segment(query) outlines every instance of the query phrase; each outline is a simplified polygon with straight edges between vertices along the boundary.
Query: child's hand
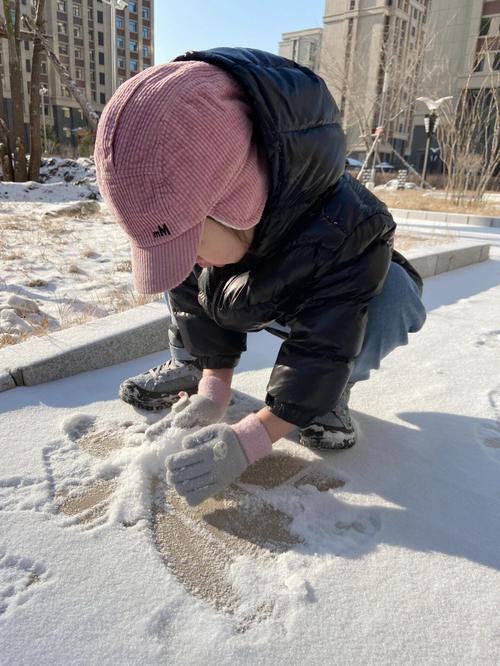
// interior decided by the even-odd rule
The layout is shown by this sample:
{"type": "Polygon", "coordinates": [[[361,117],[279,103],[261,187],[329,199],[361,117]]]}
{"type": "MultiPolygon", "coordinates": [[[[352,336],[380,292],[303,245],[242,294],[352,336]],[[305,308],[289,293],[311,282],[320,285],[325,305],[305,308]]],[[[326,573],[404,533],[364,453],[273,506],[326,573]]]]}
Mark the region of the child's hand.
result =
{"type": "Polygon", "coordinates": [[[173,405],[171,412],[171,425],[178,428],[189,429],[196,427],[203,427],[217,422],[225,415],[226,407],[207,397],[197,394],[189,396],[182,391],[180,400],[173,405]]]}
{"type": "Polygon", "coordinates": [[[186,501],[193,507],[209,497],[223,490],[240,476],[250,463],[235,431],[228,424],[216,424],[203,428],[195,434],[186,436],[183,440],[182,445],[185,450],[170,456],[166,460],[167,476],[167,482],[172,485],[179,494],[185,497],[186,501]]]}

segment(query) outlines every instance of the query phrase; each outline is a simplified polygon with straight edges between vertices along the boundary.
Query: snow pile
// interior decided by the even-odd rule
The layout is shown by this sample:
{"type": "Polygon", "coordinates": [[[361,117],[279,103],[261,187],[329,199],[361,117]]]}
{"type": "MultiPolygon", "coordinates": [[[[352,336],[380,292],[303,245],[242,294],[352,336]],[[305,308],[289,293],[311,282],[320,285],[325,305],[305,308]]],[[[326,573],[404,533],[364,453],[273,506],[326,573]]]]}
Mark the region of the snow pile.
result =
{"type": "Polygon", "coordinates": [[[0,180],[0,199],[20,201],[69,201],[77,199],[83,199],[103,201],[96,183],[95,166],[93,157],[73,159],[54,157],[42,157],[39,181],[13,182],[0,180]]]}

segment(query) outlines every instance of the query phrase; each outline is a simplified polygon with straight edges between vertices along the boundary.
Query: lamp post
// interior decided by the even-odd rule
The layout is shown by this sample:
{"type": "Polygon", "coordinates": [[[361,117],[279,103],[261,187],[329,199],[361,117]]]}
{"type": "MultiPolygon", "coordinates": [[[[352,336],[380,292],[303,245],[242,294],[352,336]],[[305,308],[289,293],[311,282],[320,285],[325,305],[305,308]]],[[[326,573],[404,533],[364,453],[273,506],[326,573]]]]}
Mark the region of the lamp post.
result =
{"type": "Polygon", "coordinates": [[[426,133],[426,143],[424,161],[422,175],[422,188],[427,174],[428,162],[430,147],[432,140],[432,138],[438,126],[439,122],[439,117],[433,109],[429,114],[425,114],[424,120],[424,124],[426,133]]]}
{"type": "Polygon", "coordinates": [[[105,3],[110,5],[111,9],[111,37],[112,41],[111,48],[111,57],[112,61],[111,65],[112,87],[111,95],[115,92],[117,86],[116,83],[116,62],[117,58],[116,39],[116,9],[122,10],[126,8],[127,4],[126,0],[104,0],[105,3]]]}
{"type": "Polygon", "coordinates": [[[436,100],[426,97],[418,97],[416,101],[421,101],[425,103],[429,109],[429,113],[424,116],[424,123],[426,135],[426,143],[423,168],[422,175],[421,188],[424,188],[427,171],[429,154],[432,138],[438,126],[440,120],[437,112],[442,104],[447,100],[452,99],[452,96],[446,96],[436,100]]]}
{"type": "Polygon", "coordinates": [[[41,96],[42,108],[42,121],[44,141],[44,148],[43,152],[46,153],[47,151],[47,140],[46,131],[45,108],[45,104],[44,100],[45,96],[48,92],[48,90],[43,83],[39,91],[41,96]]]}

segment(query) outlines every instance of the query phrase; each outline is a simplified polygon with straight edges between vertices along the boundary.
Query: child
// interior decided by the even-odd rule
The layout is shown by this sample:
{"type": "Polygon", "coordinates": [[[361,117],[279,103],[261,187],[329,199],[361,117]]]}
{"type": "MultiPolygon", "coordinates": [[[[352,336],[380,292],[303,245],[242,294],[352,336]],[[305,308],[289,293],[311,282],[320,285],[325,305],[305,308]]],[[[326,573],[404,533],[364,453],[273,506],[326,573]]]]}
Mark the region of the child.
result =
{"type": "Polygon", "coordinates": [[[166,291],[171,313],[171,361],[123,383],[121,397],[136,406],[157,409],[173,403],[181,391],[182,398],[174,406],[173,426],[199,429],[183,439],[183,451],[168,458],[168,481],[194,506],[240,477],[246,467],[271,451],[272,443],[298,426],[302,445],[326,449],[348,448],[354,444],[356,435],[347,405],[352,384],[365,378],[392,349],[408,342],[408,332],[419,331],[425,320],[421,277],[393,247],[395,224],[385,205],[345,172],[345,142],[336,105],[322,79],[310,70],[284,58],[255,49],[219,48],[202,52],[189,52],[172,62],[147,69],[121,85],[104,110],[99,123],[95,153],[98,183],[109,208],[130,237],[135,288],[144,294],[166,291]],[[230,401],[232,373],[245,346],[246,331],[270,330],[284,339],[267,387],[266,406],[232,426],[220,422],[230,401]]]}

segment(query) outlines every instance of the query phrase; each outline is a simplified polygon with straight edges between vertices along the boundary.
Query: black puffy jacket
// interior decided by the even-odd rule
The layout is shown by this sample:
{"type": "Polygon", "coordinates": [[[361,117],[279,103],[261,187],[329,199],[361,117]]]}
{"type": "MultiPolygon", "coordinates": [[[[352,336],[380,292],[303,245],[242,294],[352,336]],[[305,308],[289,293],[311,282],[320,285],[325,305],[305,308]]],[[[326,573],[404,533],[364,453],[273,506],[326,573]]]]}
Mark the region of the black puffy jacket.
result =
{"type": "Polygon", "coordinates": [[[249,252],[240,262],[220,268],[197,269],[188,279],[169,293],[183,343],[204,368],[234,367],[246,345],[246,332],[260,330],[274,320],[291,327],[291,332],[282,345],[267,387],[266,403],[274,414],[302,428],[335,405],[346,384],[364,339],[368,303],[382,288],[391,260],[401,263],[421,288],[421,278],[404,258],[393,250],[395,222],[384,204],[345,172],[345,139],[339,123],[338,109],[323,80],[310,70],[282,57],[258,50],[239,48],[219,48],[207,51],[186,53],[175,60],[202,60],[222,68],[235,78],[244,90],[253,109],[256,139],[267,158],[270,188],[268,200],[249,252]]]}

